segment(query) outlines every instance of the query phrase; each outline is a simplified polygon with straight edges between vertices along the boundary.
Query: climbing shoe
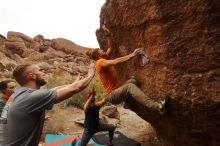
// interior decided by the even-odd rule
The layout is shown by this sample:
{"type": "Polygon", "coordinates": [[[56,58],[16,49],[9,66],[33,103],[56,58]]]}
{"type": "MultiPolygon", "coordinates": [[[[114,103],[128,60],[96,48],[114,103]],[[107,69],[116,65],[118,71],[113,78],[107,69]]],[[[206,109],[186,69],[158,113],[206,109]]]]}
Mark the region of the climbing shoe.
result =
{"type": "Polygon", "coordinates": [[[164,114],[167,110],[168,105],[169,103],[170,97],[167,95],[162,95],[162,96],[161,100],[159,104],[159,109],[161,110],[159,110],[161,114],[164,114]]]}

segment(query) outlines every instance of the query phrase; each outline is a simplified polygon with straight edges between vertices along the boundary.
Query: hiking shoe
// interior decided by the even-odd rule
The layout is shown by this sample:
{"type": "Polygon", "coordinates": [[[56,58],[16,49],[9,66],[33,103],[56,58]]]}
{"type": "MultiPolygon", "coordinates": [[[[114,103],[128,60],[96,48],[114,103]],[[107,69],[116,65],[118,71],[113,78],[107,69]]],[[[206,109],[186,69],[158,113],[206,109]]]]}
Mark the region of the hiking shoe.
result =
{"type": "Polygon", "coordinates": [[[81,139],[78,137],[76,140],[76,146],[80,146],[81,144],[81,139]]]}
{"type": "Polygon", "coordinates": [[[71,144],[71,146],[79,146],[81,142],[80,138],[78,136],[71,144]]]}
{"type": "Polygon", "coordinates": [[[77,139],[76,138],[73,142],[72,140],[71,146],[75,146],[76,144],[77,139]]]}
{"type": "Polygon", "coordinates": [[[160,103],[159,110],[160,108],[160,113],[163,114],[167,111],[167,109],[169,102],[170,97],[167,95],[162,95],[162,97],[160,103]]]}

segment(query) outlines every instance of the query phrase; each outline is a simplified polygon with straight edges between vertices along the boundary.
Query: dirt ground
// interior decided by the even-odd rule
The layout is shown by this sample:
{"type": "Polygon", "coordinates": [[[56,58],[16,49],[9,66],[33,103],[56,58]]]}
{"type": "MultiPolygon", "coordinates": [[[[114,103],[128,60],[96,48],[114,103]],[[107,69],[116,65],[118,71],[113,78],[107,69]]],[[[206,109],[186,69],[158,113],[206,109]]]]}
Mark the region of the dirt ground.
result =
{"type": "MultiPolygon", "coordinates": [[[[118,110],[120,114],[120,120],[114,119],[109,119],[108,117],[108,122],[109,122],[113,124],[119,123],[117,125],[116,131],[120,131],[121,132],[128,137],[137,141],[141,143],[142,146],[162,146],[158,144],[158,141],[155,132],[149,123],[148,123],[136,115],[135,113],[128,109],[124,109],[123,107],[119,106],[118,105],[118,110]]],[[[45,126],[44,131],[60,134],[66,134],[79,133],[83,132],[83,127],[75,122],[77,120],[84,119],[84,111],[81,109],[73,107],[67,107],[65,108],[54,108],[51,112],[47,113],[51,118],[45,122],[45,126]]]]}

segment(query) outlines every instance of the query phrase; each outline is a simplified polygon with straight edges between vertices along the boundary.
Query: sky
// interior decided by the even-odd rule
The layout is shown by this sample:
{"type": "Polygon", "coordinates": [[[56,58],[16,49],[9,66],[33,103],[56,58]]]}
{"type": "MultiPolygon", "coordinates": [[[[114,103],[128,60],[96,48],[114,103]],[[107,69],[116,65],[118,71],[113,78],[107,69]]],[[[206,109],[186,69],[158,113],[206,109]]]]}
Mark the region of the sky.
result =
{"type": "Polygon", "coordinates": [[[86,47],[99,47],[96,37],[95,32],[100,26],[99,19],[100,12],[101,8],[105,2],[105,0],[0,0],[0,34],[7,36],[7,31],[13,31],[20,32],[32,38],[41,33],[45,38],[52,39],[59,38],[59,37],[68,39],[79,45],[86,47]]]}

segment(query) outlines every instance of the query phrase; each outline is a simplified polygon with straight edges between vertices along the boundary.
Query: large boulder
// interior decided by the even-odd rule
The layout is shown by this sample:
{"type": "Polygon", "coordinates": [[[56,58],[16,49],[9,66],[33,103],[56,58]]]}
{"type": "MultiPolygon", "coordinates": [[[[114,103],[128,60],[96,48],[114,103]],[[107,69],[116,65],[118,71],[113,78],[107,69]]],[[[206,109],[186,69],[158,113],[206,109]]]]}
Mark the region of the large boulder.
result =
{"type": "Polygon", "coordinates": [[[6,38],[2,35],[0,33],[0,51],[2,51],[2,49],[3,49],[6,38]]]}
{"type": "Polygon", "coordinates": [[[110,105],[112,106],[103,106],[105,107],[101,109],[101,113],[106,116],[111,118],[115,118],[120,119],[120,115],[116,106],[110,105]]]}
{"type": "Polygon", "coordinates": [[[61,50],[66,53],[71,54],[83,54],[85,49],[87,48],[78,45],[67,39],[61,38],[59,38],[57,39],[52,40],[52,47],[57,50],[61,50]]]}
{"type": "Polygon", "coordinates": [[[72,79],[72,76],[76,76],[80,73],[82,75],[86,75],[88,70],[89,59],[84,55],[86,48],[78,45],[71,41],[63,38],[53,39],[52,40],[44,38],[44,36],[40,34],[32,38],[22,33],[18,32],[9,31],[7,34],[7,38],[0,34],[0,69],[7,71],[18,64],[26,62],[30,62],[34,63],[43,62],[47,63],[50,66],[48,70],[50,72],[58,73],[62,73],[60,76],[64,75],[72,79]]]}
{"type": "Polygon", "coordinates": [[[17,32],[9,31],[7,34],[7,40],[5,42],[5,47],[7,51],[9,51],[14,54],[17,54],[22,57],[27,57],[33,52],[32,48],[35,48],[35,44],[36,45],[34,41],[29,37],[21,33],[17,32]]]}
{"type": "MultiPolygon", "coordinates": [[[[101,11],[100,18],[100,24],[106,23],[113,35],[113,58],[125,55],[131,53],[135,48],[140,47],[144,48],[144,51],[150,60],[149,64],[143,67],[141,66],[139,57],[127,62],[117,68],[121,81],[126,81],[130,76],[134,75],[140,84],[141,89],[145,92],[146,95],[154,100],[158,100],[161,95],[166,93],[171,96],[171,103],[169,107],[169,111],[163,115],[150,110],[137,99],[134,103],[137,105],[134,111],[141,117],[152,124],[158,135],[168,145],[189,146],[215,146],[220,145],[220,90],[220,11],[220,0],[214,0],[210,1],[204,0],[196,0],[192,1],[180,0],[122,0],[107,0],[101,11]]],[[[98,30],[97,35],[100,46],[106,50],[106,39],[102,30],[98,30]]]]}

